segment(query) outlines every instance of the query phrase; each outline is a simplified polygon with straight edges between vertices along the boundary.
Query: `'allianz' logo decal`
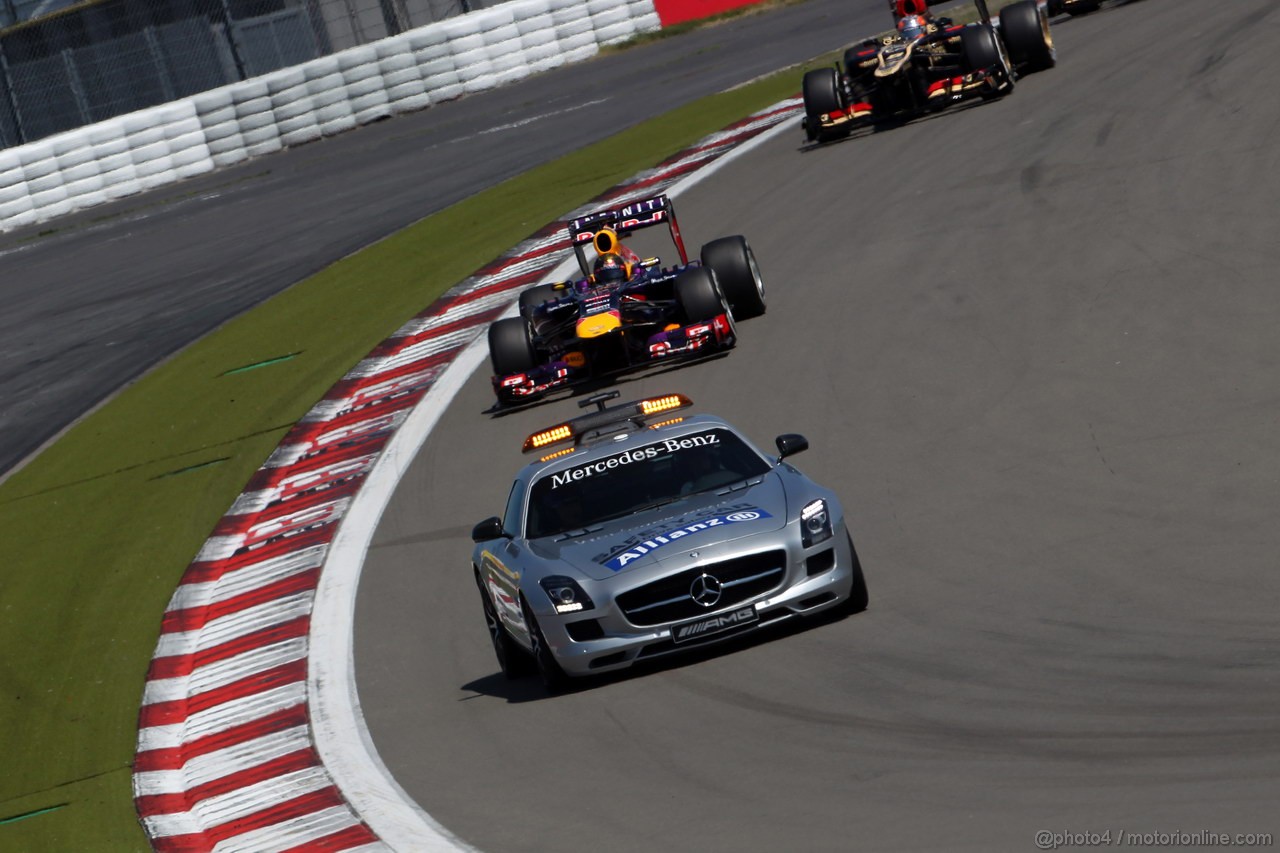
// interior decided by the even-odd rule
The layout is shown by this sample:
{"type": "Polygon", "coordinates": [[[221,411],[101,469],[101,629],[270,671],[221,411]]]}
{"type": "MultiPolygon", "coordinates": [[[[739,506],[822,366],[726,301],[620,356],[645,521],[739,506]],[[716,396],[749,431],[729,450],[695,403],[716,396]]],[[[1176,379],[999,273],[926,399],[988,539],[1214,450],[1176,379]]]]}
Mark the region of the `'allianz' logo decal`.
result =
{"type": "Polygon", "coordinates": [[[717,527],[772,517],[768,512],[758,508],[752,508],[721,515],[713,516],[685,526],[662,532],[643,542],[636,545],[604,562],[605,566],[616,572],[621,570],[629,563],[692,534],[717,527]]]}

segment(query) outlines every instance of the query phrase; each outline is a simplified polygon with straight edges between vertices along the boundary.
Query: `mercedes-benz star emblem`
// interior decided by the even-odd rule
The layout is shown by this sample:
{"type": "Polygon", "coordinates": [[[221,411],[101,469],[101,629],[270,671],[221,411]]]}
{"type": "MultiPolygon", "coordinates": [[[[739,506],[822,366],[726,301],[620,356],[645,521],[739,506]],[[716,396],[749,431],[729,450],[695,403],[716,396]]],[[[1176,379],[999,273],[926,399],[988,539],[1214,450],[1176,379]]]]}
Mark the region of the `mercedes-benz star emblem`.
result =
{"type": "Polygon", "coordinates": [[[695,578],[690,587],[690,596],[698,604],[706,608],[711,608],[720,600],[722,592],[722,583],[714,576],[704,573],[695,578]]]}

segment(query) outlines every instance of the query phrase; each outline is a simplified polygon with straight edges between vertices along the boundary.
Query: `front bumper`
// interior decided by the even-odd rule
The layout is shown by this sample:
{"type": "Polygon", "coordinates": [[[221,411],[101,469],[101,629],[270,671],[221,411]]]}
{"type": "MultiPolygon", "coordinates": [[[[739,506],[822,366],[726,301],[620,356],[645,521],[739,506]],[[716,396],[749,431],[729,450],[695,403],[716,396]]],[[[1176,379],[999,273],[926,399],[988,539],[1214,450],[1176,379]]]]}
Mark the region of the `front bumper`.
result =
{"type": "MultiPolygon", "coordinates": [[[[680,622],[642,628],[633,627],[623,616],[616,603],[591,590],[596,609],[562,617],[549,610],[536,613],[542,632],[561,667],[573,677],[624,669],[637,662],[676,653],[735,638],[797,616],[815,614],[836,607],[850,597],[856,561],[843,521],[829,540],[804,550],[798,542],[786,548],[788,564],[782,584],[754,598],[725,608],[706,610],[706,617],[730,616],[746,607],[755,609],[756,620],[679,642],[673,641],[673,630],[680,622]],[[591,631],[603,634],[595,639],[575,640],[570,632],[583,636],[582,623],[596,621],[591,631]]],[[[774,534],[762,534],[754,550],[750,545],[756,537],[740,540],[740,553],[778,548],[774,534]]]]}

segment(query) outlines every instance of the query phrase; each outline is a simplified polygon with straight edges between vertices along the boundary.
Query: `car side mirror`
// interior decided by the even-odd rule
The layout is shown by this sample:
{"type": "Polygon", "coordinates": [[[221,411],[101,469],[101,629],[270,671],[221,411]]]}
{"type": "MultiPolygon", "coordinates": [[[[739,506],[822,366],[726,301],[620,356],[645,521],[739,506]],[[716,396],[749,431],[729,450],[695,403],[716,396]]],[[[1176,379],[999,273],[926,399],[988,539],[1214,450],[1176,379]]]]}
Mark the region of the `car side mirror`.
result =
{"type": "Polygon", "coordinates": [[[776,437],[775,441],[779,454],[779,460],[798,453],[808,449],[809,444],[806,438],[799,434],[784,434],[776,437]]]}
{"type": "Polygon", "coordinates": [[[480,522],[474,526],[471,534],[473,541],[477,543],[491,540],[503,537],[507,535],[504,530],[501,519],[497,517],[490,517],[480,522]]]}

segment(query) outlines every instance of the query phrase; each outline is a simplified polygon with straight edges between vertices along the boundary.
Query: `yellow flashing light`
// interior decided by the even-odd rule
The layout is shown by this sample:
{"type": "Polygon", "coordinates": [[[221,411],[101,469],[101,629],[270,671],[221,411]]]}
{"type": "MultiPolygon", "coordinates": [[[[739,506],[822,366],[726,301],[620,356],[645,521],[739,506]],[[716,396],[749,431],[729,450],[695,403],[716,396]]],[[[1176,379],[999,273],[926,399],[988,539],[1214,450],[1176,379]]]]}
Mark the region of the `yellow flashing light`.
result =
{"type": "Polygon", "coordinates": [[[677,417],[649,425],[649,429],[656,429],[680,423],[685,419],[682,417],[677,417]]]}
{"type": "Polygon", "coordinates": [[[680,394],[647,399],[640,402],[641,412],[647,416],[685,407],[692,404],[688,398],[680,394]]]}
{"type": "Polygon", "coordinates": [[[525,440],[523,448],[524,452],[541,448],[571,438],[573,434],[572,429],[568,424],[563,424],[532,434],[525,440]]]}
{"type": "Polygon", "coordinates": [[[542,462],[546,462],[576,452],[577,448],[566,448],[541,457],[539,461],[542,462]]]}

